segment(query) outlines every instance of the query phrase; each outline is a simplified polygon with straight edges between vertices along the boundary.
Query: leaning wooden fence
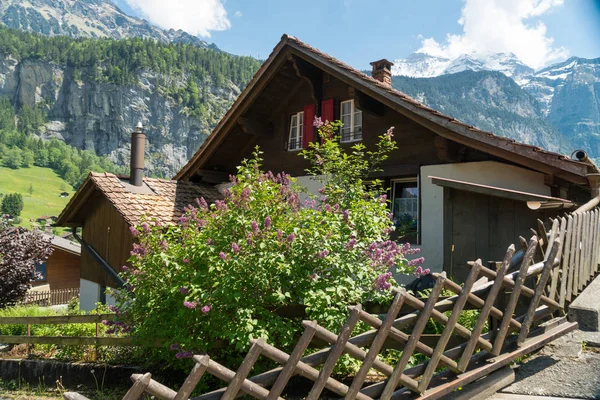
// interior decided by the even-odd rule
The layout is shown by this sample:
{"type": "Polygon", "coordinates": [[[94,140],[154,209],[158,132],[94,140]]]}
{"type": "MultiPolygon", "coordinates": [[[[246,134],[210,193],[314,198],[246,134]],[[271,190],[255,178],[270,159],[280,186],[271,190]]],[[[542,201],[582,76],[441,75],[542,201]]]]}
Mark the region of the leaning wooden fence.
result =
{"type": "MultiPolygon", "coordinates": [[[[577,328],[577,323],[566,321],[565,307],[598,272],[599,212],[594,210],[551,220],[548,228],[541,222],[529,242],[520,237],[520,244],[525,252],[519,269],[513,272],[507,271],[516,249],[514,245],[509,246],[502,262],[495,269],[483,266],[481,260],[469,263],[470,270],[463,287],[446,278],[445,274],[435,274],[435,285],[428,300],[424,302],[402,289],[394,289],[395,296],[385,317],[380,319],[364,311],[360,304],[349,306],[349,317],[338,333],[331,332],[314,321],[304,321],[304,332],[290,354],[272,346],[262,339],[252,340],[250,349],[237,371],[232,371],[206,355],[194,355],[195,366],[177,392],[153,380],[150,374],[132,376],[134,384],[123,399],[133,400],[146,393],[161,399],[188,399],[204,374],[209,373],[228,384],[221,389],[200,395],[193,400],[225,399],[230,400],[241,395],[270,400],[281,399],[291,378],[298,374],[314,382],[305,398],[312,400],[319,398],[327,390],[331,396],[353,399],[438,399],[507,365],[516,359],[577,328]],[[345,383],[332,377],[332,372],[343,353],[361,361],[361,366],[351,382],[345,383]],[[420,340],[430,318],[446,326],[436,345],[431,347],[420,340]],[[249,377],[250,371],[259,357],[266,357],[278,363],[281,367],[249,377]],[[478,309],[479,315],[472,330],[458,323],[465,308],[478,309]],[[377,358],[381,351],[389,348],[402,350],[399,360],[392,365],[377,358]],[[314,338],[327,342],[330,346],[304,356],[314,338]],[[359,320],[370,326],[372,330],[352,336],[359,320]],[[367,383],[367,376],[373,369],[383,377],[379,382],[367,383]],[[409,367],[410,358],[417,353],[425,357],[425,362],[409,367]],[[463,337],[462,344],[453,347],[448,344],[453,336],[463,337]],[[438,300],[443,288],[456,294],[444,300],[438,300]],[[398,317],[402,306],[411,308],[412,312],[398,317]],[[490,331],[485,331],[488,319],[495,321],[490,331]],[[507,298],[499,301],[504,292],[509,292],[507,298]]],[[[64,398],[72,400],[85,398],[75,393],[66,393],[64,398]]]]}
{"type": "Polygon", "coordinates": [[[67,288],[63,289],[58,289],[46,291],[31,291],[27,292],[24,299],[18,304],[23,305],[36,305],[43,306],[62,305],[67,303],[74,298],[79,298],[80,292],[80,288],[67,288]]]}

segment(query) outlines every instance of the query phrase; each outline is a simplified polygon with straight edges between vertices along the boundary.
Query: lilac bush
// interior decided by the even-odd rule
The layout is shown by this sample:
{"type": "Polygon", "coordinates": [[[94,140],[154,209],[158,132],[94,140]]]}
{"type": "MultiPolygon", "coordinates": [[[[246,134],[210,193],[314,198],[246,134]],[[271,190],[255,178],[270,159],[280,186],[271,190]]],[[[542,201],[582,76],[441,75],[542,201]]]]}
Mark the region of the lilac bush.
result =
{"type": "Polygon", "coordinates": [[[411,272],[414,268],[405,260],[405,254],[415,251],[408,246],[398,244],[388,239],[393,227],[386,198],[377,182],[367,187],[362,180],[396,147],[391,131],[381,136],[376,152],[366,152],[362,144],[356,144],[348,155],[333,138],[338,124],[321,125],[322,144],[314,144],[301,154],[312,163],[309,172],[324,179],[318,198],[304,192],[287,173],[264,172],[261,167],[261,152],[256,148],[253,158],[242,163],[228,188],[223,191],[224,199],[209,206],[202,197],[188,207],[176,226],[157,226],[149,220],[134,230],[138,241],[132,250],[131,267],[123,272],[128,288],[118,293],[119,309],[131,318],[135,336],[149,342],[160,341],[183,359],[192,351],[224,351],[224,347],[237,351],[246,349],[250,338],[261,337],[280,348],[289,350],[302,330],[301,320],[282,317],[278,312],[283,306],[304,306],[308,318],[318,320],[321,325],[334,330],[346,319],[348,304],[389,297],[393,282],[392,272],[411,272]]]}

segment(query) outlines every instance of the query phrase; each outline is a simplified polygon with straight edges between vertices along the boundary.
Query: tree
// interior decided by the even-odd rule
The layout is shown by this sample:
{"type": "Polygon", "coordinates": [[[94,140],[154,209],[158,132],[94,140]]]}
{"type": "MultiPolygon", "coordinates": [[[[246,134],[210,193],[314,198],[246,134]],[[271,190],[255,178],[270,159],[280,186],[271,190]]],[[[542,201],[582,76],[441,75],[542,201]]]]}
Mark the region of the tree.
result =
{"type": "Polygon", "coordinates": [[[234,351],[244,349],[251,337],[259,338],[288,351],[302,330],[301,320],[280,317],[274,310],[290,306],[304,306],[309,320],[316,318],[328,329],[338,327],[347,318],[347,305],[369,300],[389,298],[393,280],[391,271],[409,272],[414,265],[403,257],[412,251],[408,245],[401,245],[389,240],[393,225],[388,215],[389,207],[380,185],[365,186],[362,179],[396,147],[390,133],[382,136],[377,151],[366,152],[361,144],[354,145],[352,156],[344,158],[345,151],[336,140],[328,140],[322,145],[315,145],[303,155],[313,162],[310,172],[319,175],[337,168],[331,164],[343,162],[336,178],[324,182],[320,197],[312,196],[303,204],[301,198],[302,190],[289,175],[262,171],[260,153],[257,148],[252,159],[243,162],[229,189],[224,192],[225,199],[209,206],[204,199],[197,200],[175,226],[163,227],[148,221],[131,230],[138,241],[132,249],[131,268],[122,273],[127,282],[127,290],[118,291],[119,310],[130,316],[135,336],[151,343],[159,340],[186,356],[195,351],[216,351],[210,346],[223,340],[229,349],[219,349],[219,357],[236,356],[234,351]]]}
{"type": "Polygon", "coordinates": [[[27,168],[31,167],[34,163],[34,155],[33,151],[27,149],[22,151],[22,161],[21,165],[22,167],[27,168]]]}
{"type": "Polygon", "coordinates": [[[19,216],[24,206],[23,201],[23,196],[19,193],[11,193],[13,194],[8,194],[3,197],[1,205],[1,209],[3,214],[9,214],[15,217],[19,216]]]}
{"type": "Polygon", "coordinates": [[[28,231],[21,227],[10,227],[5,224],[0,223],[0,277],[0,308],[15,304],[18,301],[23,298],[28,289],[31,287],[31,283],[35,276],[36,266],[40,263],[46,260],[52,251],[49,240],[44,239],[40,232],[34,231],[28,231]]]}
{"type": "Polygon", "coordinates": [[[34,191],[34,188],[32,183],[30,183],[30,185],[28,189],[29,196],[31,197],[34,191]]]}
{"type": "Polygon", "coordinates": [[[20,149],[13,147],[8,151],[3,159],[4,165],[9,168],[16,169],[20,168],[23,162],[22,153],[20,149]]]}

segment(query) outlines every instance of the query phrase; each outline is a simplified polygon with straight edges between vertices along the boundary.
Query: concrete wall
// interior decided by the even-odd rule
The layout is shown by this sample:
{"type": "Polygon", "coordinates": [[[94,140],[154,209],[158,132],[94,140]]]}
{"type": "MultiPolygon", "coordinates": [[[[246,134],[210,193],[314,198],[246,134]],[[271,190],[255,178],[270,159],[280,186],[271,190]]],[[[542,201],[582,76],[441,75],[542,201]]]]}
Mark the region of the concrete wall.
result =
{"type": "Polygon", "coordinates": [[[100,291],[101,287],[99,284],[84,279],[80,279],[80,309],[84,311],[89,311],[95,309],[96,303],[100,301],[100,291]]]}
{"type": "Polygon", "coordinates": [[[421,220],[421,250],[420,255],[425,258],[424,268],[429,268],[433,271],[440,272],[443,266],[443,251],[444,247],[443,238],[444,207],[443,198],[443,188],[432,183],[430,176],[466,181],[481,184],[545,195],[550,195],[550,188],[544,184],[544,178],[543,174],[518,167],[493,161],[484,161],[482,162],[464,163],[424,166],[420,170],[421,220]]]}

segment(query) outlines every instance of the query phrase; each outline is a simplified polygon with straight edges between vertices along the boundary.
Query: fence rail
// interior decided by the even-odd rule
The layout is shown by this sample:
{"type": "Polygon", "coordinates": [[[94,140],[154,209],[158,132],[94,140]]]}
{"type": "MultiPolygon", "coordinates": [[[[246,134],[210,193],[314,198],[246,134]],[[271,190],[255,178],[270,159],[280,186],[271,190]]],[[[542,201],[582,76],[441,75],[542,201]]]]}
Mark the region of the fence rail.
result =
{"type": "MultiPolygon", "coordinates": [[[[508,269],[515,253],[515,245],[509,246],[502,262],[494,268],[483,267],[481,259],[467,264],[470,269],[463,287],[446,278],[444,273],[434,274],[435,284],[429,298],[424,302],[403,289],[394,289],[395,296],[385,317],[379,318],[364,311],[360,305],[350,306],[348,319],[337,334],[319,325],[317,321],[305,321],[303,334],[289,354],[259,339],[250,341],[251,347],[237,371],[232,371],[206,355],[194,355],[195,366],[177,392],[153,380],[150,374],[132,374],[133,386],[123,399],[134,400],[146,393],[165,400],[187,399],[206,372],[227,383],[225,387],[199,396],[192,400],[233,399],[241,395],[270,400],[281,399],[292,376],[300,374],[314,382],[305,398],[315,400],[327,390],[347,399],[438,399],[507,365],[516,359],[577,328],[577,323],[568,321],[564,315],[570,301],[597,275],[600,259],[600,213],[596,209],[550,220],[548,227],[540,220],[530,240],[519,238],[524,255],[518,271],[508,273],[508,269]],[[361,366],[349,386],[330,376],[343,353],[361,361],[361,366]],[[446,327],[437,342],[431,345],[423,341],[425,327],[431,319],[446,327]],[[280,367],[249,377],[250,372],[259,357],[266,357],[278,363],[280,367]],[[462,312],[470,308],[480,310],[473,330],[459,324],[462,312]],[[400,357],[393,365],[378,359],[378,355],[386,348],[402,349],[400,357]],[[303,355],[314,338],[327,342],[328,346],[308,355],[303,355]],[[372,330],[353,336],[354,328],[359,321],[371,326],[372,330]],[[370,370],[377,370],[385,379],[375,383],[366,382],[370,370]],[[426,358],[421,364],[409,367],[409,361],[417,353],[426,358]],[[443,300],[438,297],[445,288],[456,295],[443,300]],[[412,310],[407,315],[398,314],[403,307],[412,310]],[[485,326],[490,318],[493,322],[487,332],[485,326]],[[463,338],[460,343],[450,341],[455,337],[463,338]]],[[[74,393],[65,393],[66,400],[84,400],[84,396],[74,393]]]]}
{"type": "Polygon", "coordinates": [[[0,343],[9,344],[45,344],[68,345],[84,345],[107,346],[130,346],[134,344],[132,337],[104,337],[100,336],[99,324],[104,320],[108,321],[117,320],[117,314],[93,314],[91,315],[74,315],[22,317],[0,317],[0,325],[26,325],[27,331],[27,335],[0,335],[0,343]],[[66,324],[72,324],[75,323],[94,323],[96,326],[96,336],[71,336],[67,337],[45,336],[31,336],[31,325],[66,324]]]}
{"type": "Polygon", "coordinates": [[[35,305],[46,306],[67,304],[71,299],[80,297],[80,288],[66,288],[64,289],[59,289],[47,291],[31,291],[27,292],[24,299],[17,304],[21,305],[35,305]]]}

